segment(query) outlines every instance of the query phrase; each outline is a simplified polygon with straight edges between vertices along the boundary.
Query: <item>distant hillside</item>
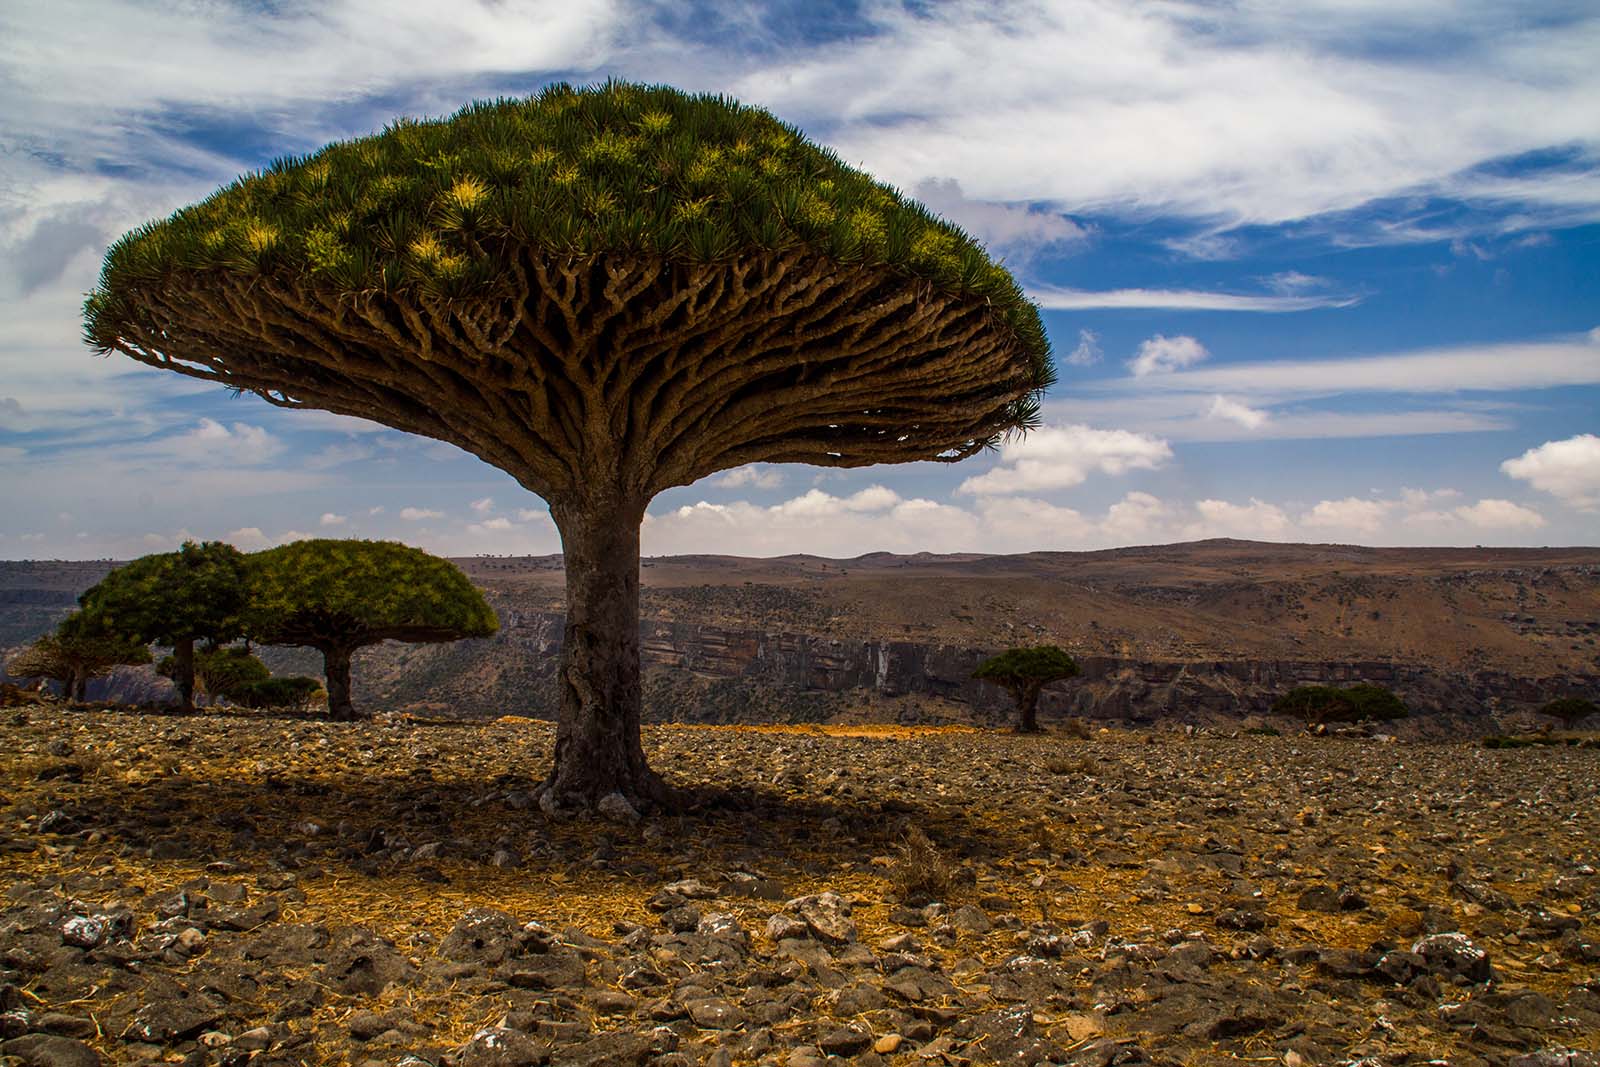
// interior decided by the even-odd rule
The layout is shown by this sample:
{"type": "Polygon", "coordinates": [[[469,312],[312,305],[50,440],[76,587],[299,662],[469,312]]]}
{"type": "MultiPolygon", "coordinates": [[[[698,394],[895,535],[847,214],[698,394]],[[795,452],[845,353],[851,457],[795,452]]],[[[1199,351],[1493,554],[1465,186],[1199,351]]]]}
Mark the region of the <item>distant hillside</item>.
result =
{"type": "MultiPolygon", "coordinates": [[[[873,554],[850,560],[697,556],[646,559],[643,574],[648,713],[657,718],[722,721],[870,716],[919,720],[1004,715],[1005,699],[967,677],[985,653],[1017,644],[1054,643],[1071,649],[1088,667],[1085,680],[1048,696],[1044,711],[1123,717],[1228,715],[1261,710],[1274,693],[1302,681],[1377,680],[1394,686],[1420,706],[1470,717],[1508,710],[1575,688],[1595,686],[1600,666],[1600,549],[1389,549],[1216,540],[1168,546],[1006,556],[873,554]]],[[[504,627],[494,639],[443,646],[385,646],[357,659],[357,698],[375,706],[419,708],[442,714],[553,713],[550,677],[561,636],[562,570],[557,557],[471,557],[457,561],[497,608],[504,627]]],[[[0,644],[17,645],[49,626],[110,564],[0,563],[0,644]]],[[[283,667],[315,669],[305,653],[284,653],[283,667]]]]}

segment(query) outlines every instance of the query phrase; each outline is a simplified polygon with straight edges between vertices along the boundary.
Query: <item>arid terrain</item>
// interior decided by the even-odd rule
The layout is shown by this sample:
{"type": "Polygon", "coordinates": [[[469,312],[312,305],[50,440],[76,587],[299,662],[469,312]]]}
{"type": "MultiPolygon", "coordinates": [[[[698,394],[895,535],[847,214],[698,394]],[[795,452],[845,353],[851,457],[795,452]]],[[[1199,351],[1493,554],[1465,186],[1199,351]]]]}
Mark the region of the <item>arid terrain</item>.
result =
{"type": "Polygon", "coordinates": [[[235,715],[179,716],[31,705],[0,712],[0,1000],[1,1054],[32,1064],[404,1065],[1017,1064],[1594,1064],[1600,1021],[1600,748],[1485,749],[1482,745],[1158,729],[1030,738],[967,729],[650,727],[645,748],[683,793],[680,811],[621,821],[565,821],[542,814],[530,794],[550,762],[551,729],[531,720],[431,724],[393,715],[354,725],[235,715]]]}
{"type": "MultiPolygon", "coordinates": [[[[1391,686],[1428,720],[1411,728],[1438,736],[1523,726],[1527,710],[1557,695],[1600,687],[1600,549],[1395,549],[1209,541],[1160,547],[1010,556],[871,555],[844,561],[798,556],[764,560],[706,556],[646,559],[643,570],[647,716],[658,721],[992,723],[1008,715],[1006,695],[969,677],[984,656],[1015,644],[1062,644],[1084,664],[1084,678],[1046,692],[1042,712],[1137,723],[1165,719],[1221,724],[1264,712],[1275,696],[1297,684],[1369,681],[1391,686]]],[[[493,639],[434,646],[386,645],[358,655],[355,678],[357,702],[434,716],[552,715],[551,673],[560,644],[563,577],[560,556],[456,560],[499,611],[502,629],[493,639]]],[[[110,563],[0,563],[0,648],[17,646],[50,627],[110,563]]],[[[163,682],[130,670],[96,695],[138,700],[154,697],[163,682]]],[[[317,674],[321,661],[301,650],[269,653],[278,670],[317,674]]]]}

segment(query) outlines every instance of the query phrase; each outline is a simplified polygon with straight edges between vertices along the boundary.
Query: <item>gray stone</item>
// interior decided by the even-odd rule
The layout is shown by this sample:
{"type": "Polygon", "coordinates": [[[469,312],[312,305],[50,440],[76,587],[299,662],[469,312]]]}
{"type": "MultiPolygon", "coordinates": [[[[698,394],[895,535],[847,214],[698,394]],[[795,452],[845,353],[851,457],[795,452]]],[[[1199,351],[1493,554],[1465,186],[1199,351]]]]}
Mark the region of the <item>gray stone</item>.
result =
{"type": "Polygon", "coordinates": [[[637,824],[641,818],[640,814],[624,795],[619,792],[606,795],[597,802],[596,809],[601,816],[612,821],[627,824],[637,824]]]}
{"type": "Polygon", "coordinates": [[[834,944],[845,944],[855,941],[857,937],[857,928],[851,916],[851,905],[842,897],[830,890],[823,893],[797,898],[788,902],[785,909],[799,916],[816,939],[834,944]]]}
{"type": "Polygon", "coordinates": [[[745,1022],[745,1014],[740,1008],[725,999],[713,997],[686,1001],[684,1005],[691,1019],[696,1025],[706,1029],[736,1029],[745,1022]]]}
{"type": "Polygon", "coordinates": [[[67,1037],[45,1034],[30,1034],[0,1043],[0,1053],[9,1059],[15,1057],[23,1067],[100,1067],[102,1060],[96,1051],[81,1041],[67,1037]]]}
{"type": "Polygon", "coordinates": [[[1490,979],[1492,971],[1488,954],[1458,931],[1426,935],[1414,944],[1411,951],[1424,959],[1433,972],[1462,976],[1474,982],[1481,982],[1490,979]]]}
{"type": "Polygon", "coordinates": [[[455,1060],[457,1067],[536,1067],[548,1059],[550,1047],[519,1031],[500,1027],[491,1027],[476,1032],[456,1051],[455,1060]]]}

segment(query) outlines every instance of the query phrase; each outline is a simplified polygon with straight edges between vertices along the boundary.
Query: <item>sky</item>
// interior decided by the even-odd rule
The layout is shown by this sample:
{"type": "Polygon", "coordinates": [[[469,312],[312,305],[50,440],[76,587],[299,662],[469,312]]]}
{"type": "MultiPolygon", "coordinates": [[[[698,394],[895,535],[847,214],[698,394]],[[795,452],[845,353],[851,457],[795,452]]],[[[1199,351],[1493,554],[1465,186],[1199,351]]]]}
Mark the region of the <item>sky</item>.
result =
{"type": "Polygon", "coordinates": [[[1597,545],[1600,535],[1600,16],[1591,3],[1430,0],[909,2],[638,3],[627,0],[193,0],[180,4],[8,0],[0,15],[0,323],[0,558],[126,558],[217,537],[249,550],[306,536],[388,538],[451,555],[556,552],[560,542],[544,504],[503,473],[451,446],[322,412],[293,412],[83,346],[80,309],[110,242],[275,158],[376,131],[397,116],[442,117],[472,99],[530,94],[551,81],[637,80],[723,93],[763,107],[976,235],[1040,304],[1060,372],[1038,431],[960,464],[906,464],[845,471],[794,465],[742,467],[660,495],[644,524],[646,555],[1074,550],[1219,537],[1383,545],[1597,545]]]}

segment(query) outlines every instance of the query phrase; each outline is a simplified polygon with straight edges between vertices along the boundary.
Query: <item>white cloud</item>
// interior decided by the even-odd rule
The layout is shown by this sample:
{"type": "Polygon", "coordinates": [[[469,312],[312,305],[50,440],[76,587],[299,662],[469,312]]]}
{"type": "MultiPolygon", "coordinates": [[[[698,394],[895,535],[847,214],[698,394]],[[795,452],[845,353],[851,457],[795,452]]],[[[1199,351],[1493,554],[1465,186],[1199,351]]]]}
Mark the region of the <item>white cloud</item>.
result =
{"type": "Polygon", "coordinates": [[[1134,288],[1098,291],[1037,284],[1028,287],[1028,295],[1044,308],[1054,310],[1141,309],[1283,313],[1352,306],[1359,298],[1346,295],[1270,295],[1186,290],[1134,288]]]}
{"type": "Polygon", "coordinates": [[[348,520],[347,516],[337,514],[330,512],[322,514],[319,520],[319,524],[326,527],[340,526],[345,524],[348,520]]]}
{"type": "Polygon", "coordinates": [[[1102,527],[1111,543],[1124,544],[1148,543],[1162,539],[1162,532],[1170,521],[1172,513],[1170,507],[1150,493],[1135,491],[1129,493],[1119,502],[1110,506],[1102,527]]]}
{"type": "Polygon", "coordinates": [[[1322,500],[1300,519],[1303,526],[1314,528],[1329,528],[1358,531],[1365,534],[1375,534],[1382,529],[1393,506],[1390,502],[1352,497],[1339,500],[1322,500]]]}
{"type": "Polygon", "coordinates": [[[1158,334],[1141,343],[1133,360],[1128,363],[1131,373],[1136,377],[1171,373],[1193,365],[1206,359],[1209,354],[1205,347],[1193,337],[1182,335],[1170,337],[1158,334]]]}
{"type": "Polygon", "coordinates": [[[1095,364],[1101,360],[1103,353],[1099,345],[1099,335],[1093,331],[1080,328],[1078,336],[1078,342],[1074,349],[1061,360],[1065,363],[1076,366],[1087,366],[1095,364]]]}
{"type": "Polygon", "coordinates": [[[720,488],[732,489],[749,487],[763,489],[776,489],[784,483],[784,476],[782,472],[770,466],[761,464],[751,464],[731,469],[713,478],[711,484],[720,488]]]}
{"type": "Polygon", "coordinates": [[[1116,476],[1135,470],[1155,469],[1173,457],[1169,444],[1155,437],[1121,430],[1102,430],[1083,425],[1044,427],[1002,445],[999,464],[984,474],[966,479],[956,491],[975,494],[1011,494],[1072,487],[1083,483],[1093,472],[1116,476]]]}
{"type": "Polygon", "coordinates": [[[1012,204],[970,199],[963,194],[959,182],[952,179],[931,178],[918,182],[911,194],[933,211],[956,223],[994,250],[1030,255],[1047,248],[1071,247],[1085,243],[1089,237],[1088,231],[1065,215],[1026,204],[1012,204]]]}
{"type": "Polygon", "coordinates": [[[442,518],[444,512],[437,510],[407,506],[401,509],[400,514],[401,518],[407,521],[419,521],[442,518]]]}
{"type": "Polygon", "coordinates": [[[492,497],[487,496],[470,502],[470,508],[475,514],[482,515],[487,515],[494,507],[494,502],[492,497]]]}
{"type": "Polygon", "coordinates": [[[519,509],[516,513],[516,517],[519,522],[551,521],[548,509],[519,509]]]}
{"type": "Polygon", "coordinates": [[[1207,412],[1207,418],[1231,421],[1249,430],[1258,430],[1270,420],[1266,412],[1251,407],[1239,401],[1218,395],[1213,397],[1207,412]]]}
{"type": "Polygon", "coordinates": [[[1188,526],[1188,535],[1196,538],[1217,537],[1230,537],[1254,540],[1286,540],[1293,525],[1288,515],[1279,506],[1251,498],[1248,504],[1239,504],[1217,499],[1202,499],[1193,505],[1200,518],[1188,526]]]}
{"type": "Polygon", "coordinates": [[[934,174],[957,179],[967,195],[981,200],[1048,203],[1068,212],[1114,208],[1145,214],[1187,215],[1220,228],[1305,218],[1413,193],[1600,213],[1600,194],[1589,167],[1508,178],[1473,170],[1480,164],[1557,145],[1594,146],[1600,79],[1592,60],[1600,46],[1600,22],[1575,16],[1532,21],[1514,5],[1474,4],[1470,12],[1432,2],[1399,4],[1233,5],[1225,13],[1190,4],[1135,5],[1078,0],[1015,3],[873,4],[862,9],[871,29],[788,54],[735,82],[735,90],[784,114],[831,123],[829,139],[843,155],[909,189],[934,174]],[[1393,48],[1393,41],[1434,39],[1430,49],[1393,48]],[[1453,26],[1448,40],[1436,36],[1442,20],[1453,26]]]}
{"type": "MultiPolygon", "coordinates": [[[[1453,393],[1465,391],[1506,391],[1600,384],[1600,343],[1587,337],[1573,340],[1518,342],[1431,349],[1385,355],[1338,359],[1258,361],[1152,375],[1137,384],[1138,389],[1211,394],[1281,397],[1373,393],[1453,393]]],[[[1133,388],[1133,383],[1085,383],[1084,390],[1133,388]]]]}
{"type": "Polygon", "coordinates": [[[188,457],[212,465],[228,465],[251,466],[268,463],[284,451],[284,443],[263,427],[237,422],[230,427],[208,417],[202,417],[195,429],[162,442],[157,448],[184,457],[188,457]]]}
{"type": "Polygon", "coordinates": [[[1484,499],[1471,506],[1464,506],[1454,509],[1454,515],[1472,526],[1493,529],[1532,529],[1544,526],[1547,522],[1538,512],[1503,499],[1484,499]]]}
{"type": "Polygon", "coordinates": [[[1593,434],[1580,434],[1567,439],[1547,442],[1501,464],[1501,471],[1513,478],[1526,482],[1535,488],[1551,494],[1573,506],[1588,511],[1600,506],[1600,437],[1593,434]]]}
{"type": "Polygon", "coordinates": [[[368,509],[368,515],[375,516],[383,514],[386,510],[384,506],[379,505],[368,509]]]}
{"type": "Polygon", "coordinates": [[[505,531],[514,528],[511,520],[503,516],[497,516],[478,523],[469,524],[466,529],[471,533],[482,533],[492,531],[505,531]]]}

